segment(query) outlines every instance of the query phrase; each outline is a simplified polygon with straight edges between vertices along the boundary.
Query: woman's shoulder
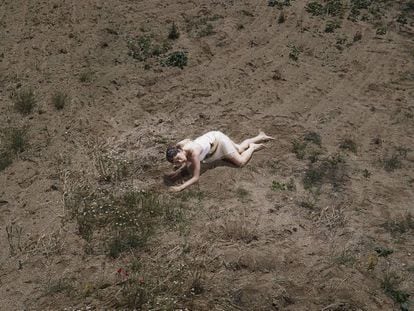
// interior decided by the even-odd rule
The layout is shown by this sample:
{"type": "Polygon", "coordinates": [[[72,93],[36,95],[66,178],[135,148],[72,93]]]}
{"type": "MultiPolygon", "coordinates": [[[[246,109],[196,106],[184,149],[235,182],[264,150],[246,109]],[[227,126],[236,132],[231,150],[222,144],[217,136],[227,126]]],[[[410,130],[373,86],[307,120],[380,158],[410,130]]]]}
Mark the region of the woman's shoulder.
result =
{"type": "Polygon", "coordinates": [[[182,148],[186,145],[192,142],[193,141],[189,139],[185,139],[177,143],[177,147],[178,146],[182,148]]]}

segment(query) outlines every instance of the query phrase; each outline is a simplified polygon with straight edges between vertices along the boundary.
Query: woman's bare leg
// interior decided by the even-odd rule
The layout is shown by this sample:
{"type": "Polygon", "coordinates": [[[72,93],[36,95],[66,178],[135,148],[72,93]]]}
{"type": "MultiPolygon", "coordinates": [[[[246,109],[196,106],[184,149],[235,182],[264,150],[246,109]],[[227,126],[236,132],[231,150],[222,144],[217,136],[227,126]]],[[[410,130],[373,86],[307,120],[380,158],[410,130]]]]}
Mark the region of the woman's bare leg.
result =
{"type": "Polygon", "coordinates": [[[258,150],[264,147],[264,145],[262,144],[257,144],[253,143],[249,145],[247,149],[240,153],[235,152],[229,155],[225,158],[231,162],[239,167],[243,167],[250,159],[254,151],[258,150]]]}
{"type": "Polygon", "coordinates": [[[241,153],[247,149],[248,149],[251,144],[255,144],[259,142],[265,142],[263,141],[273,140],[274,138],[265,134],[265,133],[261,131],[256,137],[250,138],[245,140],[241,143],[239,144],[235,144],[236,149],[241,153]]]}

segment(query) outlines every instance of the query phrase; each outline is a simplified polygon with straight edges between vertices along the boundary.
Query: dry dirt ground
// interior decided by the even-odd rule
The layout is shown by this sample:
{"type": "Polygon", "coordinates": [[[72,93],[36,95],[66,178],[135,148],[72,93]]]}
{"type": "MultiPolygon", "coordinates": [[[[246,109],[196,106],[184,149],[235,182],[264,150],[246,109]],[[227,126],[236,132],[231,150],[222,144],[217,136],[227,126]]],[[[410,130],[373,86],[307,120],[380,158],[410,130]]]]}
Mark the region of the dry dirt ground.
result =
{"type": "Polygon", "coordinates": [[[323,1],[291,0],[194,1],[126,0],[2,0],[0,6],[0,140],[0,310],[337,310],[410,310],[414,308],[414,169],[414,1],[329,0],[323,1]],[[186,137],[193,138],[212,129],[221,130],[237,141],[257,134],[260,129],[277,138],[240,170],[222,162],[205,169],[198,184],[178,194],[168,194],[168,182],[162,174],[171,169],[164,156],[165,147],[186,137]],[[173,23],[180,36],[174,36],[173,23]]]}

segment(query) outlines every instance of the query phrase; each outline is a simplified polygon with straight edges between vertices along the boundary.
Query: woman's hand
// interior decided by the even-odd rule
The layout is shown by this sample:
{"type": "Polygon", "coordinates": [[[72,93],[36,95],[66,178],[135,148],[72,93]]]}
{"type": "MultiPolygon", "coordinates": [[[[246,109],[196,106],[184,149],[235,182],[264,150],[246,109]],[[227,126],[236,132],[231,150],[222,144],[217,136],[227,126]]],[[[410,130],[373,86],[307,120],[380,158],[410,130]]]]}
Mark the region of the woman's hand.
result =
{"type": "Polygon", "coordinates": [[[169,192],[174,192],[172,193],[179,192],[184,189],[180,186],[173,186],[169,188],[169,192]]]}

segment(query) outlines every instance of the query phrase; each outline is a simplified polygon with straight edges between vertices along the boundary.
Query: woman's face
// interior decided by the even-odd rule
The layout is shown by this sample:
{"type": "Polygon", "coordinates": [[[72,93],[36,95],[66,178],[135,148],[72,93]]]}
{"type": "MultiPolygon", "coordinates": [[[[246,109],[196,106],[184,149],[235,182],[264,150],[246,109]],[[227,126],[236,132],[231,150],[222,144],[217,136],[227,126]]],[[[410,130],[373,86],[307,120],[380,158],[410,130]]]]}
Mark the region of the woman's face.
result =
{"type": "Polygon", "coordinates": [[[180,150],[174,158],[173,161],[174,164],[182,164],[186,162],[187,162],[187,158],[185,153],[182,149],[181,152],[180,150]]]}

